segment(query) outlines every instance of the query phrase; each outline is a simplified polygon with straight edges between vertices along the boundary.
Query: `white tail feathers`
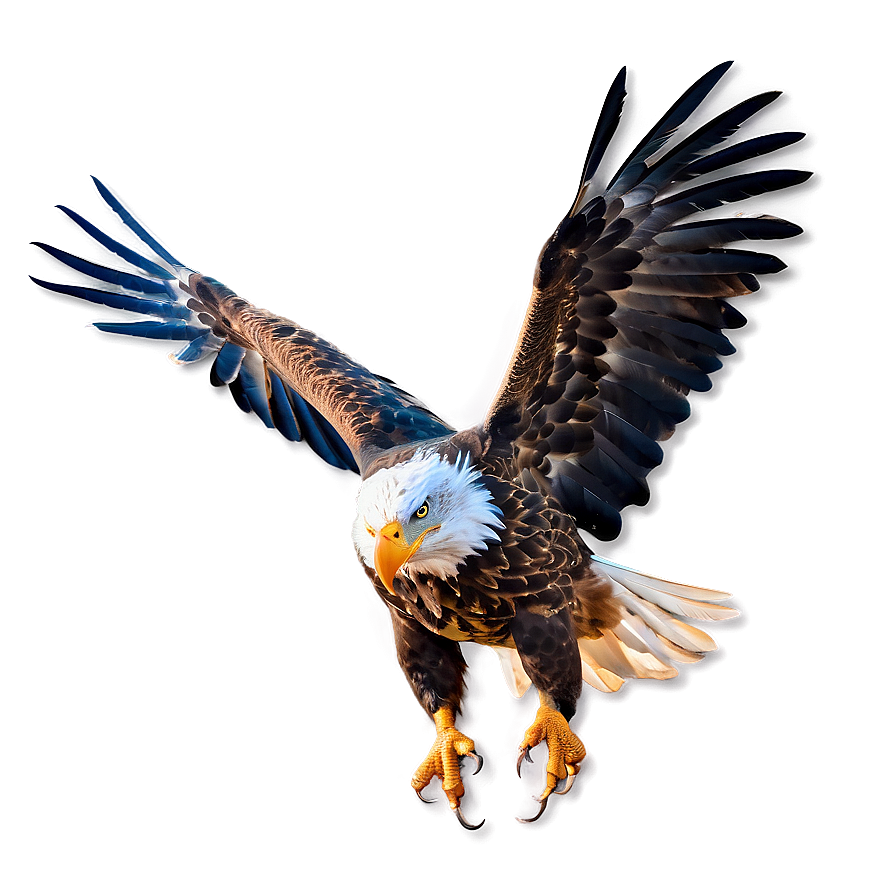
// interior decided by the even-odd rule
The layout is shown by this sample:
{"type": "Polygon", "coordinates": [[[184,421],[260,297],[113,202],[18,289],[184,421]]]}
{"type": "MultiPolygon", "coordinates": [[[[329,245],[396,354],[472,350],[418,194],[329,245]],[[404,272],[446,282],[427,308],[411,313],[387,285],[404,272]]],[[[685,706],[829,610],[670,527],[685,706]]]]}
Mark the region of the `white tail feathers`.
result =
{"type": "Polygon", "coordinates": [[[499,659],[504,677],[510,691],[517,697],[522,697],[531,685],[531,681],[523,668],[519,653],[513,648],[495,646],[494,649],[499,659]]]}
{"type": "MultiPolygon", "coordinates": [[[[672,582],[636,571],[599,557],[593,557],[592,571],[610,584],[622,618],[613,629],[604,630],[601,637],[594,639],[579,639],[583,681],[603,692],[617,692],[627,678],[669,679],[677,676],[678,670],[673,663],[694,663],[716,647],[712,637],[679,617],[703,621],[719,621],[737,616],[739,611],[721,602],[729,597],[727,593],[672,582]]],[[[496,648],[508,687],[518,697],[525,693],[531,683],[515,648],[496,648]]]]}

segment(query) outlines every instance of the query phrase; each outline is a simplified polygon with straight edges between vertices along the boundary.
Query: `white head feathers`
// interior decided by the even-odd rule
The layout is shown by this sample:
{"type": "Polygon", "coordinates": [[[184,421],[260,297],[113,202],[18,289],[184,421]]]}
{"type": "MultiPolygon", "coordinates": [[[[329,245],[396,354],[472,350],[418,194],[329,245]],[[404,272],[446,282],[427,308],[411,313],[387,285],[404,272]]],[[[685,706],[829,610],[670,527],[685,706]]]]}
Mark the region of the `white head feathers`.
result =
{"type": "Polygon", "coordinates": [[[420,547],[406,565],[410,573],[429,573],[444,578],[454,575],[461,562],[474,553],[486,549],[486,541],[498,540],[496,530],[504,528],[501,512],[480,480],[481,474],[471,466],[467,455],[455,465],[433,452],[421,451],[408,461],[377,472],[362,483],[357,502],[358,514],[353,526],[353,539],[361,560],[372,569],[375,540],[367,528],[377,532],[389,523],[397,521],[405,527],[425,501],[429,506],[428,522],[438,523],[439,529],[427,533],[420,547]]]}

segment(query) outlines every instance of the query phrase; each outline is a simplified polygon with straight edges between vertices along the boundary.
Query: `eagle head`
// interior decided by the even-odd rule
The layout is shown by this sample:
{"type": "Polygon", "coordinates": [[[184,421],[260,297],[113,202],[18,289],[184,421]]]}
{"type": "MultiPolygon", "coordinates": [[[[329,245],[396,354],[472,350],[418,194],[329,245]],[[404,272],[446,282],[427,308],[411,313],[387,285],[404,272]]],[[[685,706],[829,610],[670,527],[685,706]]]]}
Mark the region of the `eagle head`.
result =
{"type": "Polygon", "coordinates": [[[360,559],[369,568],[374,569],[388,591],[394,595],[393,579],[400,570],[410,573],[428,573],[444,578],[455,575],[460,564],[473,554],[486,549],[487,541],[498,540],[497,530],[503,529],[502,515],[482,481],[481,474],[471,466],[467,455],[452,463],[433,451],[420,451],[407,461],[378,471],[362,483],[357,502],[358,513],[353,526],[353,540],[360,559]]]}

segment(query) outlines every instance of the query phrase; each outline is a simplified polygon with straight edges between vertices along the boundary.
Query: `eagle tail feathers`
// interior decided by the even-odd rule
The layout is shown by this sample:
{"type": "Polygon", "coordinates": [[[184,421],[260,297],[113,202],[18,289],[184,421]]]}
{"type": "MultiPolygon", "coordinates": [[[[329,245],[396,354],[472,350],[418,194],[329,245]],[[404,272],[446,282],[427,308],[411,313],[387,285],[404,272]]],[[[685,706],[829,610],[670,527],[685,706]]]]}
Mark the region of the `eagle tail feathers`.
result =
{"type": "MultiPolygon", "coordinates": [[[[705,622],[721,621],[738,615],[739,611],[723,602],[731,596],[723,592],[674,582],[640,572],[597,556],[592,559],[592,571],[612,587],[612,598],[621,614],[620,621],[611,629],[603,629],[598,638],[578,638],[583,681],[600,691],[611,693],[619,690],[626,680],[635,678],[664,680],[678,676],[677,664],[694,664],[717,647],[711,636],[686,620],[705,622]]],[[[498,646],[496,650],[509,689],[517,697],[523,696],[531,684],[516,649],[498,646]]]]}
{"type": "Polygon", "coordinates": [[[519,698],[523,696],[531,685],[531,681],[524,669],[518,651],[513,647],[492,646],[499,660],[506,684],[513,695],[519,698]]]}

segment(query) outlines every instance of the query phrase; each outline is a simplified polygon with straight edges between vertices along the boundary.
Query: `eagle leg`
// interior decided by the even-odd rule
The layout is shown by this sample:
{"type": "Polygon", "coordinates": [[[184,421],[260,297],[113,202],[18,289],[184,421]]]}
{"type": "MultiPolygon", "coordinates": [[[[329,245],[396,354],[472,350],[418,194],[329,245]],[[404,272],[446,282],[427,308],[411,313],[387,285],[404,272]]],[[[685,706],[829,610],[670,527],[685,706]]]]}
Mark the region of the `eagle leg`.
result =
{"type": "Polygon", "coordinates": [[[433,802],[422,797],[422,791],[436,776],[440,780],[450,806],[462,826],[470,830],[475,830],[481,827],[484,821],[474,826],[465,820],[460,807],[460,801],[465,792],[460,771],[461,759],[465,756],[473,756],[477,761],[477,767],[473,773],[475,776],[482,767],[482,759],[475,751],[474,742],[455,727],[455,715],[453,710],[448,707],[442,707],[432,715],[436,726],[436,739],[426,758],[414,774],[412,784],[418,796],[425,802],[433,802]]]}
{"type": "Polygon", "coordinates": [[[421,795],[423,790],[436,776],[440,780],[451,808],[463,827],[474,831],[484,824],[472,825],[465,819],[460,808],[460,800],[464,793],[460,770],[461,761],[464,756],[472,756],[478,762],[474,774],[482,768],[482,759],[475,751],[474,742],[455,727],[456,715],[459,711],[463,694],[464,659],[457,643],[428,630],[415,620],[390,607],[399,662],[420,704],[432,718],[436,727],[436,739],[427,756],[412,778],[412,785],[421,801],[432,802],[421,795]]]}
{"type": "Polygon", "coordinates": [[[568,720],[573,716],[582,685],[581,661],[570,612],[549,592],[542,595],[534,595],[523,605],[518,605],[511,630],[524,670],[538,689],[541,703],[534,722],[528,729],[520,746],[517,764],[518,775],[524,760],[531,761],[530,749],[543,742],[547,743],[548,753],[545,789],[535,798],[540,804],[539,812],[531,818],[517,818],[522,822],[533,822],[542,816],[551,794],[568,792],[585,756],[585,749],[580,740],[570,729],[568,720]],[[564,781],[568,782],[558,791],[558,785],[564,781]]]}

